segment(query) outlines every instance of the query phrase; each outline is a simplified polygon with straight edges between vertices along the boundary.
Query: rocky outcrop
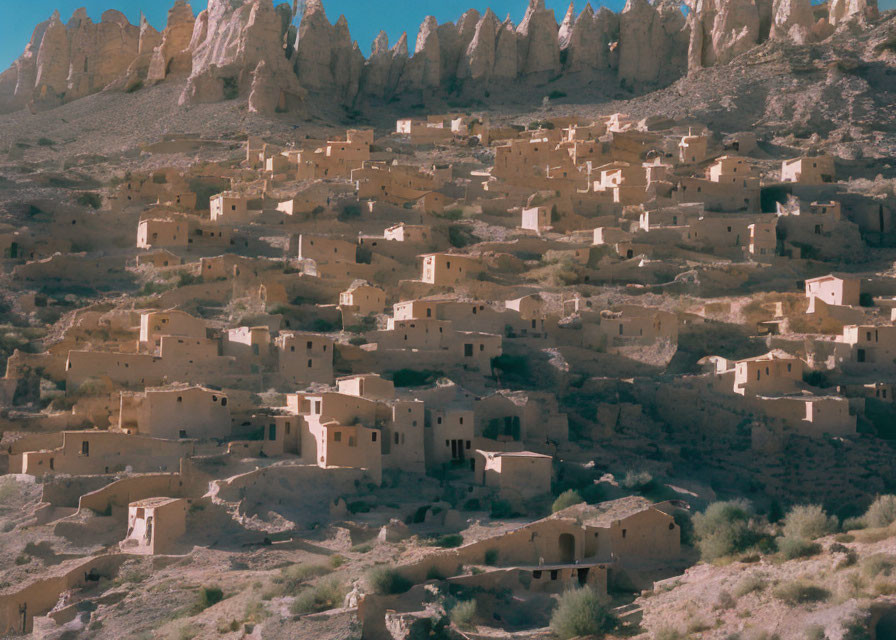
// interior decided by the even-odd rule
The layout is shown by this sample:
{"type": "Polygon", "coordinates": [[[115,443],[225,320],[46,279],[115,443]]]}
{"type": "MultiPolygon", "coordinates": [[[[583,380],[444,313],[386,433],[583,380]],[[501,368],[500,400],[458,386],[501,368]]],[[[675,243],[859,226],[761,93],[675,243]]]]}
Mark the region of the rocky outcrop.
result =
{"type": "Polygon", "coordinates": [[[441,51],[438,32],[438,24],[434,16],[427,16],[422,23],[418,32],[414,53],[409,63],[408,74],[409,85],[414,88],[429,89],[436,89],[440,86],[442,74],[441,51]]]}
{"type": "Polygon", "coordinates": [[[753,0],[698,0],[696,8],[689,16],[690,36],[688,59],[688,70],[693,70],[718,64],[725,64],[735,57],[755,46],[761,42],[760,9],[753,0]]]}
{"type": "Polygon", "coordinates": [[[592,70],[608,70],[614,67],[611,54],[610,43],[619,41],[619,27],[618,16],[603,6],[596,14],[588,2],[578,17],[573,18],[574,8],[572,3],[564,21],[565,29],[562,24],[559,38],[564,71],[581,72],[592,70]]]}
{"type": "Polygon", "coordinates": [[[553,10],[546,9],[544,0],[531,0],[527,11],[517,30],[518,38],[518,73],[527,75],[531,74],[554,75],[560,72],[560,49],[558,39],[558,26],[555,19],[553,10]]]}
{"type": "Polygon", "coordinates": [[[181,103],[218,101],[248,95],[254,85],[274,93],[277,86],[293,94],[299,93],[298,79],[285,55],[285,38],[292,11],[275,8],[270,0],[253,0],[234,9],[228,0],[211,0],[207,10],[197,19],[190,45],[192,71],[181,98],[181,103]],[[261,61],[266,64],[259,70],[261,61]]]}
{"type": "Polygon", "coordinates": [[[879,15],[877,0],[830,0],[829,5],[829,16],[828,20],[831,25],[837,27],[851,21],[856,21],[860,23],[866,23],[878,19],[879,15]]]}
{"type": "MultiPolygon", "coordinates": [[[[184,0],[177,0],[168,13],[168,21],[159,46],[155,48],[149,67],[147,78],[148,82],[158,82],[171,75],[180,76],[190,75],[192,68],[192,55],[196,21],[191,6],[184,0]]],[[[216,18],[224,13],[225,7],[221,0],[210,0],[208,9],[202,13],[208,16],[213,14],[216,18]]]]}
{"type": "Polygon", "coordinates": [[[775,0],[773,6],[773,19],[771,27],[770,37],[783,40],[787,40],[797,44],[804,44],[812,40],[812,29],[815,23],[810,0],[775,0]]]}
{"type": "Polygon", "coordinates": [[[105,89],[134,91],[157,82],[185,82],[182,103],[247,98],[253,111],[266,114],[299,108],[307,90],[350,108],[364,101],[390,100],[405,93],[415,101],[439,93],[478,93],[496,85],[542,83],[565,73],[600,74],[600,82],[640,91],[669,84],[689,71],[726,63],[771,37],[800,44],[824,39],[836,29],[859,27],[878,18],[876,0],[830,0],[829,8],[811,6],[809,0],[687,0],[690,11],[686,20],[678,0],[629,0],[620,14],[586,4],[579,14],[571,3],[560,26],[543,0],[530,0],[524,19],[517,28],[509,18],[501,22],[490,9],[482,15],[471,9],[454,22],[439,23],[431,16],[422,21],[411,57],[405,35],[391,49],[384,32],[378,36],[366,61],[352,37],[344,16],[331,25],[321,0],[305,0],[298,28],[294,25],[299,2],[276,4],[280,0],[209,0],[207,8],[195,17],[188,1],[176,0],[161,34],[143,19],[139,26],[130,25],[120,11],[107,11],[95,25],[81,9],[65,25],[57,13],[36,28],[22,56],[0,76],[0,111],[50,107],[105,89]]]}
{"type": "Polygon", "coordinates": [[[686,51],[688,38],[685,28],[685,18],[677,7],[662,4],[656,7],[643,0],[628,0],[620,15],[618,76],[623,85],[635,88],[671,80],[681,75],[687,64],[686,55],[682,56],[682,51],[686,51]]]}

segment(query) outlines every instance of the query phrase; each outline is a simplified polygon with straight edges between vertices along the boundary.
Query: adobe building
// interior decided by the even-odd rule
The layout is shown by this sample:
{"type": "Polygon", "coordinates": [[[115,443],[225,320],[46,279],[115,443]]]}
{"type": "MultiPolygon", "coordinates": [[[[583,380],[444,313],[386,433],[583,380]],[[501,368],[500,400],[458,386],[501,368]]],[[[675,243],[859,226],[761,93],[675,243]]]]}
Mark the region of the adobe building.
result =
{"type": "Polygon", "coordinates": [[[163,555],[173,553],[177,542],[186,532],[187,499],[179,498],[155,497],[130,503],[128,510],[128,525],[126,538],[119,543],[119,547],[123,553],[147,555],[163,555]]]}
{"type": "Polygon", "coordinates": [[[772,351],[764,355],[737,361],[734,368],[734,393],[747,396],[764,395],[780,395],[792,393],[798,390],[798,383],[802,381],[802,375],[804,368],[804,364],[800,359],[781,352],[772,351]]]}
{"type": "Polygon", "coordinates": [[[552,217],[552,212],[551,207],[543,206],[536,206],[538,207],[523,208],[521,214],[521,229],[533,231],[540,234],[551,229],[552,217]]]}
{"type": "Polygon", "coordinates": [[[238,223],[245,222],[249,219],[248,198],[246,195],[232,191],[227,191],[211,197],[209,202],[210,208],[210,218],[212,222],[221,223],[238,223]]]}
{"type": "Polygon", "coordinates": [[[334,373],[334,340],[326,335],[304,332],[282,332],[274,339],[273,346],[277,364],[277,371],[281,381],[294,386],[302,386],[314,383],[332,384],[334,373]]]}
{"type": "Polygon", "coordinates": [[[696,164],[704,161],[707,156],[708,136],[702,135],[692,135],[690,134],[681,138],[678,146],[679,152],[679,163],[684,164],[696,164]]]}
{"type": "Polygon", "coordinates": [[[790,182],[805,185],[818,185],[834,182],[836,177],[834,157],[830,156],[816,156],[799,158],[782,161],[781,178],[782,182],[790,182]]]}
{"type": "Polygon", "coordinates": [[[228,438],[231,433],[231,416],[227,395],[220,391],[195,386],[187,387],[148,388],[142,393],[122,392],[120,402],[119,429],[125,432],[166,439],[195,439],[228,438]]]}
{"type": "Polygon", "coordinates": [[[828,305],[841,306],[859,306],[860,300],[861,282],[859,278],[831,274],[805,280],[805,292],[809,302],[807,313],[814,313],[816,309],[816,300],[820,300],[828,305]]]}
{"type": "Polygon", "coordinates": [[[483,270],[481,261],[477,258],[460,254],[438,253],[422,255],[422,270],[421,281],[427,283],[435,285],[453,285],[465,280],[475,279],[483,270]]]}
{"type": "Polygon", "coordinates": [[[340,293],[339,302],[340,307],[350,308],[355,313],[359,315],[365,315],[377,313],[381,313],[385,307],[386,293],[381,289],[371,285],[365,281],[360,280],[354,282],[347,290],[340,293]]]}
{"type": "Polygon", "coordinates": [[[138,340],[138,352],[159,355],[162,336],[178,336],[200,338],[206,338],[206,322],[187,313],[176,309],[172,309],[164,311],[150,311],[141,313],[140,320],[140,332],[138,340]]]}
{"type": "Polygon", "coordinates": [[[748,225],[749,237],[748,251],[755,260],[762,262],[768,262],[774,257],[777,245],[777,236],[776,231],[777,223],[777,219],[770,222],[755,222],[748,225]]]}
{"type": "Polygon", "coordinates": [[[432,234],[431,227],[424,225],[410,225],[402,222],[384,230],[383,238],[387,240],[392,240],[400,242],[421,243],[428,242],[431,238],[432,234]]]}
{"type": "Polygon", "coordinates": [[[528,451],[500,452],[476,450],[474,472],[477,483],[494,489],[504,498],[526,499],[550,493],[552,472],[552,456],[528,451]]]}
{"type": "Polygon", "coordinates": [[[843,360],[849,364],[863,365],[867,367],[893,368],[896,357],[896,325],[849,325],[844,327],[842,335],[836,338],[837,342],[847,347],[843,360]]]}

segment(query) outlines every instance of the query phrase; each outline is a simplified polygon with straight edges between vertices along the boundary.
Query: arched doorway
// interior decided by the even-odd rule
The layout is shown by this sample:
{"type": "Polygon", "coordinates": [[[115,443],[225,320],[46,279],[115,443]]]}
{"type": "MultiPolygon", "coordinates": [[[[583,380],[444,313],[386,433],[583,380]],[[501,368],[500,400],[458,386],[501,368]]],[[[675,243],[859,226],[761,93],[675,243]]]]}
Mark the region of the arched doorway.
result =
{"type": "Polygon", "coordinates": [[[573,535],[568,533],[564,533],[559,536],[559,541],[560,559],[562,563],[573,563],[575,560],[575,539],[573,535]]]}

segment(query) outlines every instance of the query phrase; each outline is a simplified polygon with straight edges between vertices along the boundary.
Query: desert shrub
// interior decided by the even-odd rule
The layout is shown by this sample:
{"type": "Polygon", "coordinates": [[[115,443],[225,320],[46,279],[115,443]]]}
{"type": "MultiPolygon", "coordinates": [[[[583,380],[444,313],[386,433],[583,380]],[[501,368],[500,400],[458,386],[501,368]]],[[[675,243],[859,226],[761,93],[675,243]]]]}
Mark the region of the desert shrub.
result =
{"type": "Polygon", "coordinates": [[[340,221],[353,220],[361,217],[361,208],[359,204],[351,203],[345,205],[339,213],[337,217],[340,221]]]}
{"type": "MultiPolygon", "coordinates": [[[[841,527],[843,531],[852,531],[864,529],[868,526],[864,519],[861,517],[850,517],[843,520],[841,527]]],[[[846,534],[840,534],[843,535],[848,535],[846,534]]]]}
{"type": "Polygon", "coordinates": [[[367,343],[367,339],[359,336],[355,336],[349,339],[349,344],[354,346],[358,346],[363,345],[367,343]]]}
{"type": "Polygon", "coordinates": [[[481,504],[478,498],[472,498],[465,501],[463,505],[462,509],[466,511],[477,511],[481,510],[481,504]]]}
{"type": "Polygon", "coordinates": [[[811,540],[833,533],[839,527],[836,516],[829,516],[820,505],[802,505],[793,507],[785,516],[783,531],[785,538],[799,538],[811,540]]]}
{"type": "Polygon", "coordinates": [[[491,502],[490,516],[495,519],[508,518],[512,517],[516,514],[512,505],[509,501],[501,499],[496,499],[491,502]]]}
{"type": "Polygon", "coordinates": [[[181,287],[193,285],[202,282],[201,276],[196,276],[191,273],[187,272],[183,272],[179,274],[176,287],[181,287]]]}
{"type": "Polygon", "coordinates": [[[815,625],[811,625],[805,629],[805,636],[806,640],[825,640],[826,638],[825,628],[821,625],[813,624],[815,625]]]}
{"type": "Polygon", "coordinates": [[[37,140],[38,147],[39,146],[49,147],[54,146],[55,142],[54,141],[50,139],[45,137],[42,137],[37,140]]]}
{"type": "Polygon", "coordinates": [[[763,591],[767,585],[766,579],[762,576],[753,574],[744,577],[738,582],[733,591],[733,595],[737,598],[743,597],[751,593],[763,591]]]}
{"type": "Polygon", "coordinates": [[[890,576],[896,566],[896,560],[893,556],[882,554],[875,554],[866,558],[861,561],[861,570],[868,578],[874,578],[880,575],[890,576]]]}
{"type": "Polygon", "coordinates": [[[761,537],[751,520],[751,513],[747,504],[741,501],[721,501],[710,504],[704,512],[696,514],[693,520],[695,537],[703,560],[710,561],[729,555],[745,551],[758,543],[761,537]]]}
{"type": "Polygon", "coordinates": [[[648,471],[638,471],[630,470],[626,472],[621,484],[624,488],[637,491],[642,491],[647,489],[653,484],[654,478],[648,471]]]}
{"type": "Polygon", "coordinates": [[[431,542],[431,546],[436,546],[444,548],[453,548],[458,547],[463,544],[463,536],[459,534],[447,534],[437,537],[431,542]]]}
{"type": "Polygon", "coordinates": [[[83,192],[76,195],[75,202],[79,205],[89,207],[95,209],[99,209],[102,204],[102,200],[99,194],[91,192],[83,192]]]}
{"type": "Polygon", "coordinates": [[[779,549],[781,554],[785,559],[790,560],[808,557],[815,555],[821,552],[821,545],[804,538],[794,537],[783,537],[779,543],[779,549]]]}
{"type": "Polygon", "coordinates": [[[436,214],[437,217],[450,220],[460,220],[463,216],[463,210],[458,208],[443,211],[441,214],[436,214]]]}
{"type": "Polygon", "coordinates": [[[574,489],[570,489],[560,494],[554,501],[552,505],[552,512],[556,513],[556,512],[577,504],[583,503],[584,500],[580,494],[574,489]]]}
{"type": "Polygon", "coordinates": [[[718,595],[715,606],[716,609],[726,610],[735,608],[736,604],[736,601],[730,592],[726,590],[721,590],[718,595]]]}
{"type": "Polygon", "coordinates": [[[448,236],[449,242],[453,247],[462,248],[474,243],[476,241],[473,235],[463,227],[459,225],[453,225],[448,228],[448,236]]]}
{"type": "Polygon", "coordinates": [[[823,588],[805,580],[796,580],[783,583],[774,588],[773,593],[775,597],[792,606],[811,603],[826,601],[831,595],[829,591],[823,588]]]}
{"type": "Polygon", "coordinates": [[[476,614],[476,600],[468,600],[456,604],[451,610],[449,615],[451,622],[460,628],[471,628],[476,614]]]}
{"type": "Polygon", "coordinates": [[[405,577],[393,568],[384,566],[378,566],[370,569],[366,575],[367,581],[371,589],[376,593],[382,595],[387,595],[403,593],[410,589],[412,585],[411,581],[405,577]]]}
{"type": "Polygon", "coordinates": [[[407,387],[427,385],[432,383],[439,378],[443,376],[443,372],[435,370],[417,370],[404,368],[393,372],[393,384],[397,387],[407,387]]]}
{"type": "Polygon", "coordinates": [[[877,498],[869,507],[863,519],[869,527],[885,527],[896,521],[896,496],[892,495],[882,495],[877,498]]]}
{"type": "Polygon", "coordinates": [[[295,564],[282,569],[280,574],[273,581],[281,586],[283,594],[288,595],[294,595],[300,591],[304,583],[311,579],[330,573],[333,569],[321,564],[312,564],[295,564]]]}
{"type": "Polygon", "coordinates": [[[337,568],[343,565],[345,561],[344,557],[338,554],[331,555],[329,560],[330,564],[333,568],[337,568]]]}
{"type": "Polygon", "coordinates": [[[683,634],[675,628],[669,627],[663,627],[654,632],[651,640],[683,640],[684,638],[683,634]]]}
{"type": "Polygon", "coordinates": [[[568,590],[559,597],[557,606],[550,619],[550,626],[554,633],[562,640],[579,636],[599,635],[609,627],[612,619],[607,608],[595,591],[589,587],[578,589],[568,590]]]}
{"type": "Polygon", "coordinates": [[[345,595],[344,584],[333,575],[322,580],[315,585],[307,588],[299,593],[294,600],[290,608],[291,613],[298,615],[328,610],[341,606],[345,595]]]}
{"type": "Polygon", "coordinates": [[[217,586],[204,586],[199,589],[197,605],[196,608],[201,611],[218,603],[223,600],[223,592],[221,588],[217,586]]]}

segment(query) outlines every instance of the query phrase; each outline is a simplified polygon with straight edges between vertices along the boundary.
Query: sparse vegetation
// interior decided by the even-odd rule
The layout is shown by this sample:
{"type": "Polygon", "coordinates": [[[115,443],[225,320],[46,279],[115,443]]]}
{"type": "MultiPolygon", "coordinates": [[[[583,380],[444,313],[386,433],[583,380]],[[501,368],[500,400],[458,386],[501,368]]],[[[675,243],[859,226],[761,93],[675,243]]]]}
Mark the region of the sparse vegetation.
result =
{"type": "Polygon", "coordinates": [[[473,621],[476,615],[477,607],[475,600],[467,600],[456,604],[450,611],[450,619],[453,624],[462,629],[469,629],[473,627],[473,621]]]}
{"type": "Polygon", "coordinates": [[[828,590],[805,580],[795,580],[780,584],[773,589],[773,593],[775,597],[792,606],[815,603],[827,600],[831,595],[828,590]]]}
{"type": "Polygon", "coordinates": [[[577,504],[583,503],[585,501],[576,490],[570,489],[560,494],[554,501],[552,505],[552,512],[556,513],[556,512],[577,504]]]}
{"type": "Polygon", "coordinates": [[[693,517],[695,535],[702,558],[706,561],[711,561],[730,555],[746,551],[756,545],[763,537],[747,504],[741,501],[713,502],[704,513],[698,513],[693,517]]]}
{"type": "Polygon", "coordinates": [[[296,615],[318,612],[342,606],[342,602],[345,596],[345,589],[343,584],[336,576],[329,576],[322,579],[315,585],[307,587],[298,593],[290,607],[290,612],[296,615]]]}
{"type": "Polygon", "coordinates": [[[869,507],[864,516],[863,521],[868,527],[886,527],[896,521],[896,496],[892,495],[882,495],[877,498],[869,507]]]}
{"type": "Polygon", "coordinates": [[[785,517],[783,531],[785,538],[802,538],[808,540],[813,540],[837,531],[838,525],[836,517],[828,515],[820,505],[806,505],[793,507],[785,517]]]}
{"type": "Polygon", "coordinates": [[[198,593],[196,609],[199,611],[206,609],[222,601],[224,597],[222,589],[217,586],[201,586],[198,593]]]}
{"type": "Polygon", "coordinates": [[[377,566],[367,572],[366,579],[371,589],[376,593],[382,595],[387,595],[403,593],[412,587],[412,583],[394,568],[382,566],[377,566]]]}
{"type": "Polygon", "coordinates": [[[568,590],[559,597],[557,606],[550,620],[551,629],[561,640],[565,640],[580,636],[595,636],[602,635],[613,623],[607,607],[596,592],[589,587],[583,587],[578,589],[568,590]]]}

